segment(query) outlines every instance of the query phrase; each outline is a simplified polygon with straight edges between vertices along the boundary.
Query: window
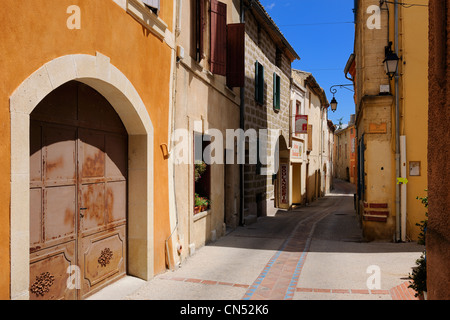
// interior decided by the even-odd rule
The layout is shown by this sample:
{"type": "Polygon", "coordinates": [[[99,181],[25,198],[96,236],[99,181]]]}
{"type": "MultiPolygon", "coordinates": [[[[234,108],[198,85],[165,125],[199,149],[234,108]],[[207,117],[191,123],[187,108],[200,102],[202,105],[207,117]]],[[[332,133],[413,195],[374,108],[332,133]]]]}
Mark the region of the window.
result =
{"type": "Polygon", "coordinates": [[[282,64],[282,52],[277,46],[276,51],[276,59],[275,63],[278,68],[281,68],[282,64]]]}
{"type": "Polygon", "coordinates": [[[259,104],[263,105],[264,103],[264,66],[262,65],[257,61],[256,60],[255,67],[255,99],[259,104]]]}
{"type": "Polygon", "coordinates": [[[281,91],[280,93],[281,87],[281,78],[275,72],[273,75],[273,105],[274,109],[279,110],[280,110],[281,102],[281,91]]]}
{"type": "Polygon", "coordinates": [[[160,9],[160,0],[143,0],[143,3],[149,7],[151,11],[152,11],[156,14],[158,14],[160,9]]]}
{"type": "Polygon", "coordinates": [[[199,213],[200,211],[204,211],[208,209],[211,198],[211,166],[207,164],[210,163],[211,159],[204,159],[204,149],[208,146],[210,142],[204,140],[209,140],[211,139],[204,138],[202,134],[198,133],[194,133],[194,192],[194,209],[194,213],[199,213]],[[200,209],[195,207],[203,207],[200,209]]]}
{"type": "Polygon", "coordinates": [[[257,27],[257,40],[258,46],[260,46],[262,41],[262,30],[260,24],[258,24],[257,27]]]}

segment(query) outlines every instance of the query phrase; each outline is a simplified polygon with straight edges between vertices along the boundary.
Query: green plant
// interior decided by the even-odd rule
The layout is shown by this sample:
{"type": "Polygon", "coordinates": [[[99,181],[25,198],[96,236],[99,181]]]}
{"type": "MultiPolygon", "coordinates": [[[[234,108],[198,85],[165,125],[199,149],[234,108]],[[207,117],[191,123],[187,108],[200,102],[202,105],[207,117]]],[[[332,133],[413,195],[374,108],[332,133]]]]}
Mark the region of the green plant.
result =
{"type": "MultiPolygon", "coordinates": [[[[428,219],[428,212],[425,212],[426,219],[420,222],[421,223],[416,223],[416,226],[419,226],[421,231],[418,237],[418,244],[423,245],[425,245],[426,232],[428,219]]],[[[426,197],[416,197],[416,199],[421,201],[421,202],[424,206],[426,209],[428,206],[428,196],[424,196],[426,197]]]]}
{"type": "MultiPolygon", "coordinates": [[[[427,281],[426,258],[426,251],[424,250],[420,258],[416,260],[416,267],[413,268],[413,272],[409,275],[409,279],[412,281],[409,287],[416,291],[415,297],[417,297],[421,295],[427,291],[427,281]]],[[[425,245],[427,225],[428,219],[428,212],[425,212],[426,219],[415,225],[419,226],[421,231],[418,237],[418,244],[425,245]]],[[[421,201],[425,208],[429,207],[428,206],[428,196],[422,197],[416,197],[416,199],[421,201]]]]}
{"type": "Polygon", "coordinates": [[[210,205],[211,201],[204,197],[199,196],[196,192],[194,198],[195,206],[198,207],[202,207],[200,206],[208,207],[210,205]]]}
{"type": "Polygon", "coordinates": [[[196,183],[198,181],[206,170],[207,166],[205,162],[201,162],[199,163],[195,163],[195,168],[194,170],[195,176],[194,178],[196,183]]]}
{"type": "Polygon", "coordinates": [[[416,259],[416,263],[417,267],[413,268],[412,274],[409,275],[409,279],[413,280],[409,286],[409,287],[416,291],[415,297],[416,296],[417,297],[421,295],[425,292],[427,291],[427,279],[426,262],[426,258],[425,251],[417,261],[416,259]]]}

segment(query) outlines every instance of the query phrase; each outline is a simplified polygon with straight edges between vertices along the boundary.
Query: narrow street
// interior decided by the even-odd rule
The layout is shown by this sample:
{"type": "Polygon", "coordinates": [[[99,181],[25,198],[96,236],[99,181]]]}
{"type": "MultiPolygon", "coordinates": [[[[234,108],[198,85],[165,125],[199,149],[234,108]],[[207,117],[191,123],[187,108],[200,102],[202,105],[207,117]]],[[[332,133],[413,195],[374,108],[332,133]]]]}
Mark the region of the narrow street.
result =
{"type": "Polygon", "coordinates": [[[162,300],[306,300],[310,299],[329,300],[343,299],[348,300],[393,300],[416,299],[407,287],[407,277],[423,248],[414,243],[365,242],[358,224],[353,206],[353,185],[336,179],[334,191],[308,206],[298,208],[288,212],[282,210],[274,217],[259,218],[256,224],[240,227],[217,241],[197,250],[195,254],[184,262],[179,269],[159,275],[149,282],[127,277],[94,295],[89,299],[162,300]],[[378,283],[371,282],[375,286],[369,288],[367,284],[369,278],[378,272],[378,283]]]}

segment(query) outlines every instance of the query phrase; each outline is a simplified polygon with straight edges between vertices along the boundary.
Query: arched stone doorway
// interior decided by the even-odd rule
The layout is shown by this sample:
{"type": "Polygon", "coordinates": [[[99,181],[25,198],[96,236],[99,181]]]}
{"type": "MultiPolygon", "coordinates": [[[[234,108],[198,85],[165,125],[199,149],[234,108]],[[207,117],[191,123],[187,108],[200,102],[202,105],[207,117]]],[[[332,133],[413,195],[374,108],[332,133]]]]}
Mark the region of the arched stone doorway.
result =
{"type": "MultiPolygon", "coordinates": [[[[103,96],[113,108],[122,122],[128,135],[128,160],[126,164],[128,177],[127,200],[128,241],[127,246],[128,262],[127,273],[134,276],[147,280],[153,276],[153,152],[153,126],[146,107],[131,82],[115,67],[110,62],[109,58],[99,53],[95,56],[85,55],[71,55],[58,58],[49,62],[36,71],[19,86],[10,98],[11,126],[11,293],[11,299],[30,299],[30,288],[35,279],[30,279],[29,273],[30,265],[30,179],[31,175],[30,164],[30,115],[39,103],[53,91],[68,82],[74,80],[85,84],[103,96]]],[[[104,256],[108,256],[108,252],[104,251],[104,256]]]]}
{"type": "Polygon", "coordinates": [[[56,89],[43,99],[30,115],[30,299],[82,299],[126,274],[126,266],[127,177],[128,137],[125,127],[116,112],[106,99],[90,87],[77,81],[71,81],[56,89]]]}

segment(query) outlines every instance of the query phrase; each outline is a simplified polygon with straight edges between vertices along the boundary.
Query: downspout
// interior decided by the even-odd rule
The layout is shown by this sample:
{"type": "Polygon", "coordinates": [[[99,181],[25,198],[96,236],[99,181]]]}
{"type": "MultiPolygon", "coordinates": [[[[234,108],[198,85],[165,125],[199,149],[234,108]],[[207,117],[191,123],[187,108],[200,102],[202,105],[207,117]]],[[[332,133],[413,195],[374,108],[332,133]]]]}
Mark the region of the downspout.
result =
{"type": "MultiPolygon", "coordinates": [[[[172,254],[170,251],[169,242],[175,233],[176,231],[178,234],[179,222],[179,217],[177,205],[176,186],[176,177],[175,172],[176,170],[175,161],[170,159],[173,148],[173,142],[172,136],[170,136],[167,159],[169,161],[169,165],[172,160],[172,170],[173,200],[176,222],[175,220],[175,225],[169,236],[165,241],[165,245],[168,263],[169,270],[173,270],[177,266],[178,268],[181,264],[181,258],[176,265],[174,265],[175,261],[172,261],[171,256],[175,258],[175,253],[172,241],[172,254]]],[[[174,53],[173,70],[172,77],[173,81],[172,86],[172,104],[171,127],[170,135],[174,135],[176,123],[175,119],[176,109],[176,99],[177,69],[179,62],[177,55],[176,44],[175,46],[174,53]]],[[[181,34],[181,24],[182,2],[181,0],[176,0],[175,3],[176,7],[175,30],[175,39],[181,34]]],[[[176,249],[179,255],[181,256],[182,246],[178,235],[176,249]]]]}
{"type": "MultiPolygon", "coordinates": [[[[399,126],[400,122],[399,117],[399,106],[400,102],[399,91],[399,73],[398,68],[395,77],[395,139],[395,151],[396,173],[396,178],[400,176],[400,135],[400,130],[399,126]]],[[[395,198],[396,212],[396,241],[400,243],[402,235],[401,224],[401,215],[400,196],[401,192],[400,185],[396,183],[396,194],[395,198]]],[[[395,52],[399,55],[399,9],[398,0],[394,0],[395,32],[395,52]]]]}
{"type": "MultiPolygon", "coordinates": [[[[239,223],[242,227],[244,224],[244,212],[245,206],[244,199],[245,195],[244,194],[244,187],[245,183],[244,179],[245,175],[244,168],[244,164],[239,164],[240,178],[240,216],[239,223]]],[[[240,87],[240,128],[245,131],[245,80],[244,82],[244,87],[240,87]]],[[[245,23],[245,15],[244,0],[240,0],[240,23],[245,23]]],[[[244,53],[245,55],[245,48],[244,53]]]]}
{"type": "MultiPolygon", "coordinates": [[[[244,220],[245,202],[244,200],[245,196],[244,192],[245,182],[245,177],[244,164],[239,164],[240,178],[240,216],[239,223],[242,227],[244,224],[244,220]]],[[[245,80],[244,82],[244,87],[240,87],[240,128],[245,132],[245,80]]],[[[250,4],[247,8],[244,3],[245,0],[240,0],[240,23],[245,23],[245,12],[250,9],[253,5],[253,0],[250,0],[250,4]]]]}

